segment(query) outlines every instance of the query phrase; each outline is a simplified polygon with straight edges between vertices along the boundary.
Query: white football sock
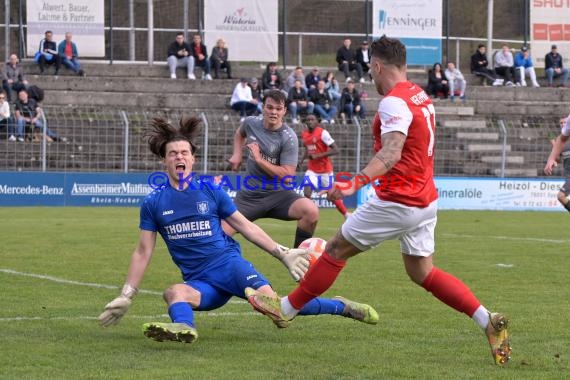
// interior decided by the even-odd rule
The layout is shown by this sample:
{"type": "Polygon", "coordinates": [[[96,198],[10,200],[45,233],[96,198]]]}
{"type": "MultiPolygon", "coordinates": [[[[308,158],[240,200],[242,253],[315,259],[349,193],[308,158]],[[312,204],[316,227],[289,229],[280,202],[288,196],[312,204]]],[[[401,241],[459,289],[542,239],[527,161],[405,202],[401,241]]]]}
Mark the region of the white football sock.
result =
{"type": "Polygon", "coordinates": [[[478,325],[481,329],[485,331],[488,325],[490,319],[489,315],[489,311],[482,305],[480,305],[475,312],[472,317],[472,318],[478,325]]]}
{"type": "Polygon", "coordinates": [[[281,299],[281,308],[284,315],[287,319],[292,319],[298,314],[299,310],[295,309],[291,304],[287,296],[286,296],[282,298],[281,299]]]}

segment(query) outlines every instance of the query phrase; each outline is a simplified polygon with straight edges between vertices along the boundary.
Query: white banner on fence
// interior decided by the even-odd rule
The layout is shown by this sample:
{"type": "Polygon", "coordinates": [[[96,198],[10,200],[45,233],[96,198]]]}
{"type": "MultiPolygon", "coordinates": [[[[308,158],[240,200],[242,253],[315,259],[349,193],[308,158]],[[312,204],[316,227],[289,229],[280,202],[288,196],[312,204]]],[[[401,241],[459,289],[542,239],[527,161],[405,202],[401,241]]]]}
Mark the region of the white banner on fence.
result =
{"type": "Polygon", "coordinates": [[[209,54],[219,38],[223,38],[227,42],[228,48],[229,61],[254,61],[269,62],[278,60],[278,0],[205,0],[204,21],[205,42],[209,54]]]}
{"type": "Polygon", "coordinates": [[[80,56],[101,57],[105,56],[104,11],[104,0],[68,0],[64,2],[60,0],[27,0],[27,56],[33,56],[38,51],[40,42],[44,37],[45,31],[49,30],[53,31],[53,39],[57,44],[64,40],[65,32],[71,32],[80,56]]]}
{"type": "Polygon", "coordinates": [[[408,64],[415,65],[431,65],[441,61],[442,15],[442,0],[373,0],[373,36],[377,38],[385,34],[389,37],[398,38],[406,45],[407,51],[408,64]]]}
{"type": "MultiPolygon", "coordinates": [[[[548,179],[513,179],[505,178],[501,179],[465,178],[450,178],[436,177],[435,181],[439,196],[438,201],[438,209],[481,210],[497,210],[522,211],[526,210],[543,211],[566,211],[559,203],[556,196],[564,181],[548,179]]],[[[358,206],[363,203],[373,194],[373,187],[369,185],[362,189],[357,201],[358,206]]]]}
{"type": "Polygon", "coordinates": [[[551,45],[557,45],[558,52],[564,59],[564,67],[570,67],[570,1],[532,0],[530,4],[531,42],[532,57],[536,67],[544,68],[545,59],[545,55],[551,51],[551,45]]]}

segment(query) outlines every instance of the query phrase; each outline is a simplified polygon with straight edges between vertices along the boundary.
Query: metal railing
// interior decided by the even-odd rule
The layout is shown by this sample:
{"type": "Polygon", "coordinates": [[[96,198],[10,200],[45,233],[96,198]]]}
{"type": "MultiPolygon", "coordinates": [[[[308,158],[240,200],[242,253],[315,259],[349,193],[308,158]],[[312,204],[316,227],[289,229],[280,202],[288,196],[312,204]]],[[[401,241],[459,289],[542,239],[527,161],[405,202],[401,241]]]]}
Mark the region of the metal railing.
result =
{"type": "MultiPolygon", "coordinates": [[[[44,108],[46,119],[45,126],[67,140],[54,142],[35,141],[17,142],[8,141],[6,131],[0,131],[0,170],[12,171],[137,172],[148,172],[162,169],[162,165],[159,159],[151,154],[143,138],[143,133],[151,118],[161,114],[176,124],[181,115],[180,111],[109,109],[94,107],[46,107],[44,108]]],[[[530,121],[486,119],[484,127],[461,126],[460,120],[452,126],[438,123],[436,134],[435,174],[442,176],[520,177],[541,176],[543,166],[551,148],[549,140],[556,136],[559,130],[555,119],[537,118],[530,121]]],[[[239,117],[230,109],[226,111],[204,111],[198,115],[203,121],[202,140],[199,147],[195,169],[204,173],[221,173],[229,170],[226,160],[232,155],[234,133],[239,124],[239,117]]],[[[326,126],[343,153],[334,157],[335,171],[358,172],[372,156],[373,142],[370,130],[372,119],[354,119],[351,124],[338,123],[326,126]]],[[[302,124],[293,124],[288,120],[290,126],[299,134],[303,128],[302,124]]]]}

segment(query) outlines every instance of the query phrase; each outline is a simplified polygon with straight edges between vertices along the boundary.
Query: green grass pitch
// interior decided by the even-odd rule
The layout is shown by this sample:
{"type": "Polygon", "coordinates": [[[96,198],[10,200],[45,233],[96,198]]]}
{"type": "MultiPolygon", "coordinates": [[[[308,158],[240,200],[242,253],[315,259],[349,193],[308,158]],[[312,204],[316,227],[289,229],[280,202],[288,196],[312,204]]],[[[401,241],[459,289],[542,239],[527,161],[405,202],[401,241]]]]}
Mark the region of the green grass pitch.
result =
{"type": "MultiPolygon", "coordinates": [[[[279,330],[265,317],[254,313],[248,304],[236,298],[217,311],[196,313],[196,324],[200,337],[194,344],[158,343],[144,337],[140,326],[147,321],[169,321],[160,293],[181,278],[160,239],[141,288],[151,292],[140,294],[120,325],[103,330],[95,321],[106,303],[115,297],[123,284],[130,256],[138,238],[138,210],[134,208],[2,208],[1,215],[0,274],[0,379],[485,379],[570,379],[570,336],[568,332],[570,309],[570,239],[567,234],[570,217],[567,213],[440,211],[436,237],[435,264],[465,281],[485,306],[511,316],[512,359],[507,369],[494,366],[486,339],[474,322],[441,303],[408,279],[402,265],[397,242],[390,242],[352,259],[326,296],[341,295],[373,305],[380,313],[380,324],[372,326],[335,316],[298,317],[288,329],[279,330]]],[[[245,255],[273,284],[278,293],[285,294],[295,286],[282,264],[240,238],[245,255]]],[[[281,244],[291,245],[296,224],[264,219],[258,223],[281,244]]],[[[329,239],[343,220],[335,210],[322,211],[316,236],[329,239]]]]}

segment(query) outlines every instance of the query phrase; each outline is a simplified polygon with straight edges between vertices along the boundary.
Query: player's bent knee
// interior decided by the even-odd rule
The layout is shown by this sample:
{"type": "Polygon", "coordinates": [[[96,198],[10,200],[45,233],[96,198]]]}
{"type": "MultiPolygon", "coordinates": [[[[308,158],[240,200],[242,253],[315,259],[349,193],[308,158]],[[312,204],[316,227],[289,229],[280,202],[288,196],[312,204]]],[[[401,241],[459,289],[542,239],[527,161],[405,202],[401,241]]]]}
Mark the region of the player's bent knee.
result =
{"type": "Polygon", "coordinates": [[[169,304],[176,302],[188,302],[194,306],[200,304],[200,294],[193,288],[185,284],[175,284],[167,288],[163,293],[163,297],[165,301],[169,304]]]}

